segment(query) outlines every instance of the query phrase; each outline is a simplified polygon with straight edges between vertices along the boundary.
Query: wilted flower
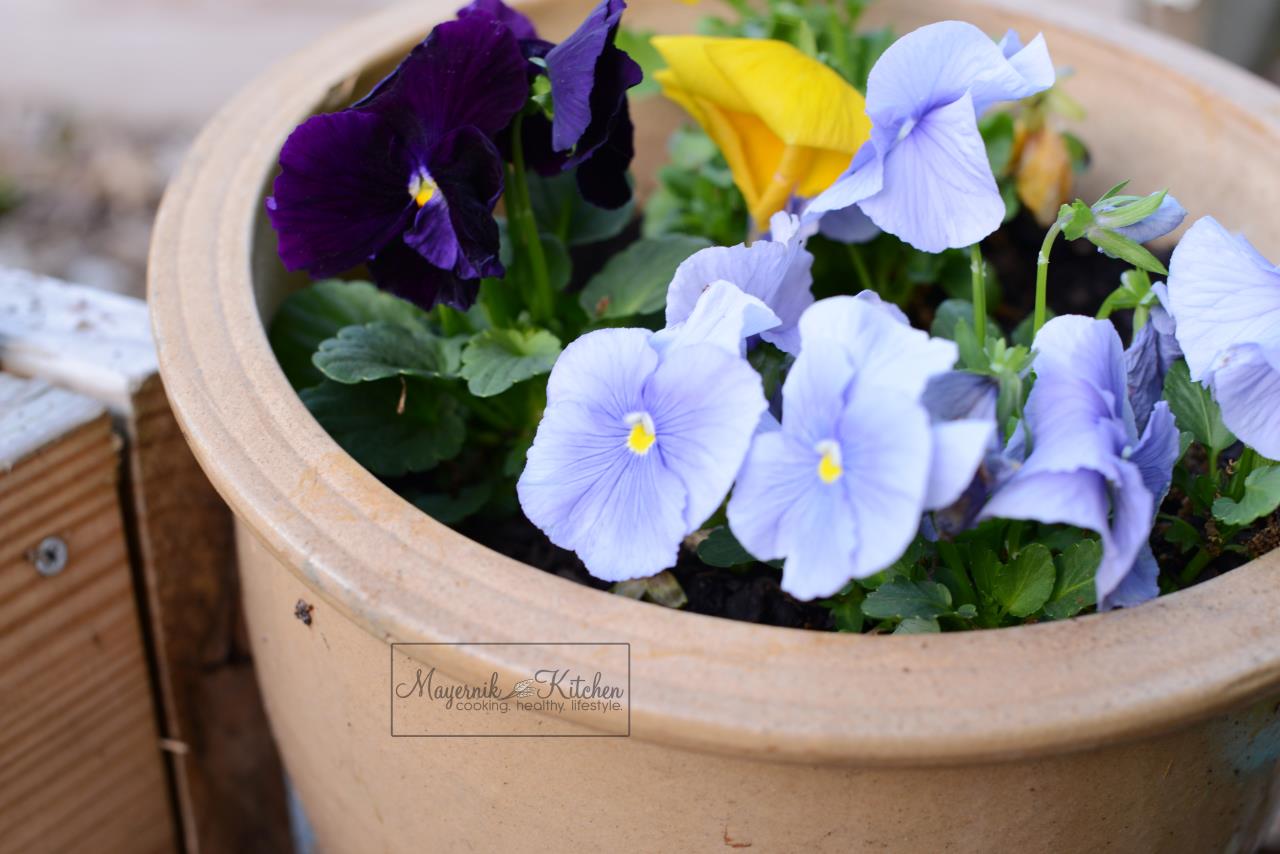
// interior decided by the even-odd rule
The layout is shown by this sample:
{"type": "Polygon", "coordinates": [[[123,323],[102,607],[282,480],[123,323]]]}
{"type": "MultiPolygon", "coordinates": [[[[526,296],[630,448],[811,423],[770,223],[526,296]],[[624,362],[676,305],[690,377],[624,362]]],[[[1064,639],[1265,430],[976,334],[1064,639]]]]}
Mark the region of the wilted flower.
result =
{"type": "Polygon", "coordinates": [[[717,509],[731,486],[766,406],[760,377],[739,354],[740,336],[757,327],[765,309],[757,300],[734,295],[732,286],[722,282],[704,296],[724,313],[720,318],[698,314],[678,333],[654,345],[654,334],[644,329],[606,329],[587,334],[568,346],[557,362],[547,385],[548,404],[517,488],[526,516],[558,546],[576,551],[591,574],[608,582],[647,577],[675,564],[680,543],[717,509]]]}
{"type": "Polygon", "coordinates": [[[858,204],[877,226],[928,253],[972,245],[998,229],[1006,212],[977,125],[977,116],[996,102],[1025,98],[1052,86],[1056,77],[1042,36],[1007,58],[1000,47],[974,26],[952,20],[926,26],[899,39],[879,58],[868,80],[867,111],[874,125],[870,141],[859,151],[843,177],[811,203],[806,218],[858,204]]]}
{"type": "Polygon", "coordinates": [[[1048,227],[1056,220],[1060,207],[1071,199],[1074,175],[1071,154],[1061,133],[1043,122],[1037,129],[1024,132],[1019,151],[1016,171],[1016,187],[1019,199],[1043,227],[1048,227]]]}
{"type": "Polygon", "coordinates": [[[378,284],[426,307],[441,301],[464,307],[473,301],[480,278],[503,274],[498,257],[499,233],[491,212],[503,190],[503,162],[491,138],[504,128],[527,100],[525,62],[510,30],[490,19],[474,17],[439,25],[388,78],[349,110],[309,118],[290,135],[280,154],[281,173],[267,202],[268,215],[279,237],[279,255],[288,270],[306,269],[316,277],[331,276],[368,262],[378,284]]]}
{"type": "Polygon", "coordinates": [[[804,248],[804,241],[798,233],[799,220],[785,213],[777,213],[771,220],[772,239],[729,247],[711,247],[699,251],[680,264],[669,286],[666,304],[666,324],[671,326],[687,319],[706,288],[717,280],[730,282],[746,293],[759,299],[775,313],[780,321],[778,325],[762,333],[761,337],[785,352],[799,353],[799,334],[796,325],[805,309],[814,302],[811,292],[813,256],[804,248]]]}
{"type": "Polygon", "coordinates": [[[1168,284],[1170,309],[1176,322],[1176,334],[1193,379],[1209,387],[1221,408],[1224,423],[1238,437],[1267,458],[1280,459],[1280,269],[1266,260],[1244,237],[1231,234],[1212,217],[1205,217],[1190,227],[1173,253],[1168,284]]]}
{"type": "Polygon", "coordinates": [[[729,165],[755,222],[762,225],[794,195],[812,197],[826,188],[837,178],[872,131],[861,95],[829,67],[787,43],[775,40],[678,36],[654,37],[653,43],[669,67],[655,75],[668,96],[683,106],[717,144],[729,165]]]}
{"type": "Polygon", "coordinates": [[[1036,336],[1036,380],[1025,409],[1034,449],[1019,469],[999,488],[980,514],[980,518],[1026,519],[1048,524],[1067,524],[1099,533],[1104,553],[1095,577],[1097,600],[1101,609],[1138,604],[1157,595],[1155,564],[1147,543],[1159,504],[1168,488],[1179,449],[1178,432],[1166,402],[1154,405],[1145,430],[1139,436],[1127,397],[1121,341],[1110,322],[1077,316],[1062,316],[1049,321],[1036,336]]]}
{"type": "Polygon", "coordinates": [[[953,501],[972,477],[993,425],[989,423],[936,431],[920,397],[929,378],[948,370],[957,358],[954,343],[933,339],[903,323],[890,307],[866,298],[836,297],[813,304],[800,319],[802,349],[783,386],[782,428],[756,435],[728,507],[729,524],[742,545],[761,560],[785,558],[782,588],[802,600],[836,593],[848,580],[873,575],[899,557],[916,534],[924,510],[953,501]]]}

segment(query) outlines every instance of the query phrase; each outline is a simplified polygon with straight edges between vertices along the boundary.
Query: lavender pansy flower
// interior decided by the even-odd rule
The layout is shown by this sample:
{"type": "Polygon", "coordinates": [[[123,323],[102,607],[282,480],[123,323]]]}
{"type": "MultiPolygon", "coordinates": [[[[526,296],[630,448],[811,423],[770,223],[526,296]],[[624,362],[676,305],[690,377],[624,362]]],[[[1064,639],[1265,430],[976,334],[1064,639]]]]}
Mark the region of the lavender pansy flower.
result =
{"type": "Polygon", "coordinates": [[[1208,386],[1221,408],[1224,423],[1238,437],[1267,458],[1280,459],[1280,268],[1268,262],[1244,237],[1231,234],[1213,218],[1205,217],[1190,227],[1175,250],[1170,265],[1168,288],[1170,310],[1176,322],[1176,334],[1193,379],[1208,386]]]}
{"type": "Polygon", "coordinates": [[[305,269],[317,277],[335,275],[368,262],[378,284],[426,307],[443,300],[465,308],[473,300],[480,278],[504,273],[498,258],[499,233],[492,212],[503,188],[502,160],[492,140],[521,108],[527,96],[524,62],[515,38],[506,27],[486,18],[470,18],[438,25],[389,77],[349,110],[309,118],[290,135],[280,154],[281,171],[267,204],[269,218],[278,234],[280,257],[289,270],[305,269]]]}
{"type": "Polygon", "coordinates": [[[1110,322],[1077,316],[1062,316],[1048,322],[1036,337],[1036,381],[1026,406],[1026,420],[1034,441],[1032,453],[985,505],[979,518],[1027,519],[1049,524],[1069,524],[1099,533],[1104,552],[1094,580],[1100,609],[1138,604],[1158,594],[1147,543],[1158,506],[1168,489],[1179,448],[1178,433],[1166,402],[1154,405],[1144,431],[1139,435],[1128,400],[1120,339],[1110,322]]]}
{"type": "Polygon", "coordinates": [[[1104,202],[1094,210],[1097,225],[1116,232],[1138,243],[1145,243],[1158,239],[1179,227],[1186,216],[1187,212],[1173,196],[1166,193],[1155,211],[1137,222],[1127,225],[1114,225],[1109,216],[1115,208],[1120,207],[1123,203],[1110,200],[1104,202]]]}
{"type": "Polygon", "coordinates": [[[727,281],[763,302],[780,320],[780,324],[760,334],[764,340],[791,354],[799,353],[798,322],[805,309],[814,302],[811,292],[813,256],[805,249],[798,218],[781,212],[771,218],[771,239],[728,247],[710,247],[693,254],[679,266],[668,288],[665,323],[670,326],[683,322],[689,317],[705,289],[717,281],[727,281]]]}
{"type": "Polygon", "coordinates": [[[1147,322],[1135,333],[1130,346],[1124,353],[1129,398],[1133,408],[1137,428],[1140,432],[1145,428],[1154,405],[1162,399],[1165,378],[1169,369],[1183,355],[1176,338],[1174,321],[1167,309],[1168,303],[1167,288],[1162,282],[1152,286],[1157,302],[1150,307],[1147,322]]]}
{"type": "Polygon", "coordinates": [[[838,296],[815,304],[800,318],[801,351],[783,386],[783,417],[780,429],[760,432],[753,443],[728,506],[729,527],[748,550],[762,560],[784,558],[782,589],[803,600],[836,593],[848,580],[872,575],[900,556],[916,534],[936,481],[968,482],[974,472],[934,479],[938,440],[920,396],[929,377],[949,369],[956,358],[954,343],[930,340],[927,335],[901,323],[891,310],[873,300],[838,296]]]}
{"type": "MultiPolygon", "coordinates": [[[[925,26],[899,39],[882,56],[869,75],[866,104],[874,126],[871,139],[859,150],[846,173],[807,207],[807,219],[857,204],[877,226],[924,251],[933,253],[974,244],[998,228],[1006,212],[977,125],[977,116],[997,102],[1024,98],[1053,86],[1055,73],[1042,35],[1010,55],[978,29],[964,22],[951,21],[925,26]]],[[[1013,47],[1006,36],[1005,48],[1013,47]]]]}
{"type": "Polygon", "coordinates": [[[497,0],[476,0],[459,15],[490,15],[515,29],[529,63],[531,82],[544,73],[549,87],[551,118],[540,112],[524,116],[521,138],[529,165],[542,175],[554,175],[577,166],[578,188],[588,202],[606,208],[619,208],[632,197],[626,174],[634,154],[633,132],[626,92],[644,78],[639,65],[614,44],[626,3],[621,0],[602,0],[575,31],[557,46],[540,39],[529,19],[497,0]]]}
{"type": "Polygon", "coordinates": [[[705,289],[687,319],[658,331],[651,340],[651,345],[660,352],[694,344],[713,343],[725,350],[745,356],[748,338],[772,329],[779,325],[780,321],[776,314],[758,298],[746,293],[730,282],[718,280],[705,289]]]}
{"type": "Polygon", "coordinates": [[[517,488],[523,512],[557,545],[575,551],[593,576],[612,582],[650,576],[675,564],[682,539],[697,529],[721,504],[737,473],[766,406],[760,377],[740,355],[741,337],[768,321],[763,304],[720,282],[704,296],[710,305],[655,348],[655,334],[643,329],[608,329],[589,333],[568,346],[554,367],[547,388],[548,403],[517,488]]]}

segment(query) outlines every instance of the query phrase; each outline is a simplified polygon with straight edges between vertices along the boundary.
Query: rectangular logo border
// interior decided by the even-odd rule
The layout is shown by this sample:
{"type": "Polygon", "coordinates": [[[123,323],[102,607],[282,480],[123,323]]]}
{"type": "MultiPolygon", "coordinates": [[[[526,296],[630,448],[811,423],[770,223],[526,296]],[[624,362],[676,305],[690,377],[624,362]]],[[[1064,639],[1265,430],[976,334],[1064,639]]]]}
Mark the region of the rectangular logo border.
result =
{"type": "Polygon", "coordinates": [[[389,693],[390,703],[390,737],[395,738],[629,738],[631,734],[631,705],[632,697],[631,674],[631,642],[416,642],[391,642],[390,647],[389,693]],[[627,731],[621,734],[601,733],[523,734],[499,734],[413,733],[397,734],[394,730],[395,686],[394,673],[394,658],[397,647],[421,647],[426,646],[446,646],[451,647],[474,646],[625,646],[627,651],[627,731]]]}

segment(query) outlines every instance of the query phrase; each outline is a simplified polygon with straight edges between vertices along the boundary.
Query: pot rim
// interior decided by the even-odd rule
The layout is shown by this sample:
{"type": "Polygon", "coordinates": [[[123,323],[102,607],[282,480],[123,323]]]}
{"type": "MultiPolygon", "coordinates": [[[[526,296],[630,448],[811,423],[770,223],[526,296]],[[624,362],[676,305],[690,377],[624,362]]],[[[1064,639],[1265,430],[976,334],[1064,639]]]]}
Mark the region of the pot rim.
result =
{"type": "MultiPolygon", "coordinates": [[[[382,641],[629,641],[632,649],[632,729],[638,738],[704,750],[780,760],[892,765],[935,765],[1053,754],[1167,731],[1264,696],[1280,685],[1280,551],[1213,580],[1134,609],[1033,626],[930,636],[856,636],[771,627],[679,612],[599,592],[506,558],[452,531],[409,505],[345,454],[308,414],[271,353],[254,289],[254,245],[271,234],[261,213],[262,196],[287,133],[320,104],[337,103],[371,62],[401,53],[434,23],[451,15],[454,3],[417,1],[361,19],[283,61],[244,90],[205,127],[166,193],[156,224],[149,263],[149,300],[162,374],[173,410],[201,466],[238,517],[277,558],[327,602],[382,641]]],[[[1280,141],[1280,91],[1216,58],[1131,25],[1030,3],[992,0],[954,4],[957,18],[993,10],[1023,31],[1052,30],[1124,50],[1173,74],[1280,141]]],[[[492,649],[471,653],[459,666],[521,671],[520,660],[492,649]]],[[[556,0],[518,3],[536,16],[556,0]]]]}

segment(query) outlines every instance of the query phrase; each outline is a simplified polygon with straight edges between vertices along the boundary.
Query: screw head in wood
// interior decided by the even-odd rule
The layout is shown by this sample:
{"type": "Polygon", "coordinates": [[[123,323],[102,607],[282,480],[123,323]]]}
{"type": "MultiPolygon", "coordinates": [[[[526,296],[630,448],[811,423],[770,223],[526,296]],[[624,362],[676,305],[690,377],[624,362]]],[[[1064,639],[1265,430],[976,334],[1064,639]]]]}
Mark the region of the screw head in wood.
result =
{"type": "Polygon", "coordinates": [[[68,558],[68,548],[64,540],[59,537],[50,535],[44,538],[28,555],[37,572],[46,577],[55,576],[65,568],[68,558]]]}

